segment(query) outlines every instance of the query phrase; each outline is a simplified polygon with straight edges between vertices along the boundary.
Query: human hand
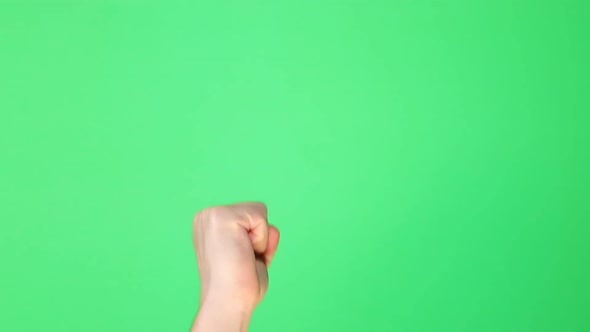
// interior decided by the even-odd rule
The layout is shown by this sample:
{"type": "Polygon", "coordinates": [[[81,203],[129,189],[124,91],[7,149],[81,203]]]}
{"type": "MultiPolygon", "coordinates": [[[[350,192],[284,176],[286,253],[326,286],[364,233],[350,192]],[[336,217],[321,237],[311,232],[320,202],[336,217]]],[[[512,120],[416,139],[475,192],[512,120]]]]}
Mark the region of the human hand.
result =
{"type": "Polygon", "coordinates": [[[200,309],[192,331],[245,331],[251,315],[255,307],[262,299],[268,287],[268,276],[267,269],[276,251],[279,240],[279,229],[267,223],[267,209],[263,203],[253,202],[240,203],[206,208],[195,215],[193,226],[193,239],[198,262],[201,281],[201,290],[200,309]]]}

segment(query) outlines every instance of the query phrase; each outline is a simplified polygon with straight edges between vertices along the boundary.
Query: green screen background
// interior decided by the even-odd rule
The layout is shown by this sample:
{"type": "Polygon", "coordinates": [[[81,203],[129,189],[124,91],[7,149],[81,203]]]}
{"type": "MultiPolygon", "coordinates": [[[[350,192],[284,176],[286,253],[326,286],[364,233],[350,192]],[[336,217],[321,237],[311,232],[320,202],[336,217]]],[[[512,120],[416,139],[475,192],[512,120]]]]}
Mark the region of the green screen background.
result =
{"type": "Polygon", "coordinates": [[[208,205],[258,199],[268,203],[270,220],[282,229],[282,242],[271,270],[271,290],[252,318],[251,331],[590,331],[590,233],[589,82],[590,4],[586,1],[409,1],[116,1],[0,1],[0,331],[187,331],[198,306],[198,276],[191,241],[191,220],[195,211],[208,205]]]}

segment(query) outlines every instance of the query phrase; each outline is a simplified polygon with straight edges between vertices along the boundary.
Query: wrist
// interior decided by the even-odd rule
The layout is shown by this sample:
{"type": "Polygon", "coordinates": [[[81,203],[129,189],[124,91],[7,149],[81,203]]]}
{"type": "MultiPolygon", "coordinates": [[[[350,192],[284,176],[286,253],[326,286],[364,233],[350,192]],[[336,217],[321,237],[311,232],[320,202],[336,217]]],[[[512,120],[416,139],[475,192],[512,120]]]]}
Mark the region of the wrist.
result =
{"type": "Polygon", "coordinates": [[[203,301],[202,300],[192,331],[197,332],[246,332],[248,327],[252,313],[251,309],[241,305],[237,302],[217,299],[208,299],[203,301]]]}

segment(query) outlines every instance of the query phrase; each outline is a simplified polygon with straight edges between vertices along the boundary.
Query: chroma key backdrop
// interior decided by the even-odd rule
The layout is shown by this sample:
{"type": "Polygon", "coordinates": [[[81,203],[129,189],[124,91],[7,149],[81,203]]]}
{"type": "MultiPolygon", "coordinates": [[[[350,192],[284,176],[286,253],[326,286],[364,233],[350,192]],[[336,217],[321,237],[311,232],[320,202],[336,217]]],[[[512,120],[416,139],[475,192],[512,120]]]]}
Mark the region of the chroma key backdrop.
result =
{"type": "Polygon", "coordinates": [[[188,331],[199,304],[199,277],[191,240],[192,215],[205,206],[250,200],[267,202],[270,221],[282,229],[281,243],[270,272],[270,290],[252,318],[250,332],[346,331],[461,332],[590,332],[590,2],[586,0],[273,0],[0,0],[0,331],[119,332],[188,331]]]}

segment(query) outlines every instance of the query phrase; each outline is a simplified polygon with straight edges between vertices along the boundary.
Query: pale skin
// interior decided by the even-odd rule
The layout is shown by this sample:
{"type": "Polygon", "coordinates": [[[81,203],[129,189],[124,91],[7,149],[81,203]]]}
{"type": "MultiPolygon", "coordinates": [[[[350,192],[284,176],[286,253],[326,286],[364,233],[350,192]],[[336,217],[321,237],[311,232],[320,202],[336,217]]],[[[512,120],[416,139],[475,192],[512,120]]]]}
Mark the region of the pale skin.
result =
{"type": "Polygon", "coordinates": [[[201,295],[198,313],[190,332],[240,332],[247,331],[251,315],[264,296],[268,288],[268,274],[267,269],[277,249],[279,238],[278,228],[269,224],[267,218],[267,209],[265,204],[257,202],[245,202],[228,205],[223,205],[206,208],[195,215],[193,226],[193,241],[197,257],[201,286],[201,295]]]}

